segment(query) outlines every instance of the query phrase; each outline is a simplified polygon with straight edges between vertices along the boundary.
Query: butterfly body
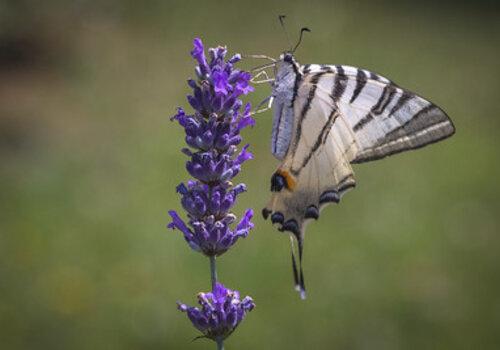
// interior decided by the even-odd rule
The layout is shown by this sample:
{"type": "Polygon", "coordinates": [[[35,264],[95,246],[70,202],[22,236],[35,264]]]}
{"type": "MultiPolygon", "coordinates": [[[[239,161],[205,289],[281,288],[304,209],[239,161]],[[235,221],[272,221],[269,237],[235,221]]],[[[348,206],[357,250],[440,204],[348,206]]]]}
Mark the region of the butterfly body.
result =
{"type": "MultiPolygon", "coordinates": [[[[272,94],[274,100],[273,127],[271,144],[272,154],[282,162],[271,178],[271,199],[263,210],[264,219],[270,217],[280,231],[290,231],[298,243],[298,254],[301,262],[305,228],[308,221],[319,218],[320,211],[329,203],[338,203],[343,195],[356,185],[351,164],[376,160],[396,153],[419,148],[451,136],[455,130],[453,124],[444,111],[429,101],[396,85],[391,81],[375,73],[354,67],[339,65],[299,65],[291,53],[284,53],[277,62],[272,94]]],[[[292,247],[295,283],[302,296],[306,296],[301,265],[299,271],[296,267],[296,258],[292,247]]]]}
{"type": "Polygon", "coordinates": [[[295,87],[300,76],[298,64],[294,61],[288,61],[281,60],[278,65],[272,92],[273,102],[273,125],[271,147],[272,154],[281,161],[285,156],[289,147],[293,131],[294,123],[294,117],[293,105],[296,94],[295,87]]]}

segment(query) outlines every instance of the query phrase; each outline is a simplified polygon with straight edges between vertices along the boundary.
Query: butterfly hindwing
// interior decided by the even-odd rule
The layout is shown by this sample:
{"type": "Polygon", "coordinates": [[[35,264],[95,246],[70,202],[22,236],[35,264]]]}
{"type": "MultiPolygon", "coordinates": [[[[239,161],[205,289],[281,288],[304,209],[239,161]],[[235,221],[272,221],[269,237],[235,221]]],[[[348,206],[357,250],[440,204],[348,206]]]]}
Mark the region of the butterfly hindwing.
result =
{"type": "Polygon", "coordinates": [[[352,136],[347,130],[350,128],[346,124],[343,131],[340,126],[334,127],[337,123],[342,124],[340,111],[332,101],[326,101],[316,96],[319,91],[317,83],[322,79],[322,75],[310,76],[311,81],[304,80],[299,87],[293,108],[295,117],[292,138],[286,155],[273,177],[272,196],[265,210],[270,214],[273,222],[280,224],[282,229],[291,231],[298,236],[302,236],[306,219],[317,219],[320,211],[327,203],[339,201],[342,194],[354,185],[353,173],[349,161],[349,145],[356,145],[352,136]]]}
{"type": "Polygon", "coordinates": [[[292,258],[297,289],[305,296],[305,289],[301,263],[304,234],[307,221],[311,219],[318,219],[321,210],[329,203],[338,202],[343,194],[355,185],[352,169],[346,154],[345,144],[354,144],[348,132],[333,138],[334,130],[341,130],[333,128],[340,116],[340,111],[333,103],[316,98],[315,94],[317,90],[315,83],[320,77],[315,77],[311,84],[303,82],[298,89],[293,106],[294,122],[293,131],[287,153],[279,167],[272,177],[271,184],[272,197],[263,212],[265,218],[269,217],[273,223],[278,224],[279,230],[291,232],[297,240],[300,265],[298,270],[295,266],[295,257],[292,249],[292,258]]]}

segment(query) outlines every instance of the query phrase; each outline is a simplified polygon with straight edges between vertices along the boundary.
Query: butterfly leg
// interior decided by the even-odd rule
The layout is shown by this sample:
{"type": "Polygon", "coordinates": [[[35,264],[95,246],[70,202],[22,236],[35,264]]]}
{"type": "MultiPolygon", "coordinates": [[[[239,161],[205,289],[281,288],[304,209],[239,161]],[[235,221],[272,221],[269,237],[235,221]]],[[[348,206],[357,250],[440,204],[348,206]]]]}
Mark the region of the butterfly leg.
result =
{"type": "Polygon", "coordinates": [[[262,71],[254,75],[250,81],[250,82],[254,83],[255,80],[259,77],[263,75],[266,77],[264,78],[268,78],[268,76],[266,72],[264,71],[262,71]]]}
{"type": "Polygon", "coordinates": [[[256,84],[260,84],[265,83],[272,82],[276,79],[272,78],[269,78],[269,77],[266,71],[263,70],[256,74],[250,81],[251,83],[256,84]],[[257,78],[263,75],[264,77],[264,79],[258,80],[257,78]]]}
{"type": "Polygon", "coordinates": [[[256,67],[250,70],[253,72],[261,71],[266,69],[268,68],[275,67],[277,63],[278,62],[272,62],[272,63],[261,65],[256,67]]]}
{"type": "Polygon", "coordinates": [[[250,115],[254,115],[257,114],[262,113],[270,109],[271,109],[274,98],[275,97],[271,95],[262,101],[257,107],[257,109],[251,112],[250,115]],[[267,102],[267,106],[263,108],[259,108],[266,104],[267,102]]]}
{"type": "Polygon", "coordinates": [[[241,55],[245,58],[261,59],[265,59],[271,61],[271,62],[272,63],[268,64],[261,65],[251,70],[252,72],[256,71],[260,71],[267,68],[272,67],[276,65],[278,61],[275,59],[271,57],[264,55],[241,55]]]}
{"type": "Polygon", "coordinates": [[[273,62],[276,62],[277,60],[273,58],[266,55],[254,54],[250,54],[248,55],[241,55],[245,58],[263,59],[266,59],[273,62]]]}

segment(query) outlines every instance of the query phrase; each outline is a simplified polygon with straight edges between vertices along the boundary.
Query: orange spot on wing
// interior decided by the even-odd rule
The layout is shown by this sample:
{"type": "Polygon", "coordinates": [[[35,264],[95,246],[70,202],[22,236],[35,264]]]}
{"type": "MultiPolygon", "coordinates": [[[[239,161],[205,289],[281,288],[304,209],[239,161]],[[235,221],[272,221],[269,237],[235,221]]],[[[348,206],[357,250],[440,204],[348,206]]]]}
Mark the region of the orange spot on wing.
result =
{"type": "Polygon", "coordinates": [[[287,185],[286,187],[290,190],[292,191],[294,190],[296,186],[296,182],[294,178],[288,171],[284,170],[277,170],[278,174],[282,176],[285,180],[287,185]]]}

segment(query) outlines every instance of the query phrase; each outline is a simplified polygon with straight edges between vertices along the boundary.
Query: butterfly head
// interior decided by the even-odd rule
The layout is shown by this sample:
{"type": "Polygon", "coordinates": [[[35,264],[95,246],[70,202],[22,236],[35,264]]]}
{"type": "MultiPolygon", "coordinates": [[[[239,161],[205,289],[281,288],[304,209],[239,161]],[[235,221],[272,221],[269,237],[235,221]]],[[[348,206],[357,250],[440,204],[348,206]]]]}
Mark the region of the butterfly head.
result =
{"type": "Polygon", "coordinates": [[[278,63],[279,68],[284,68],[289,69],[297,67],[297,69],[299,65],[296,60],[292,52],[290,51],[285,51],[280,55],[278,63]]]}
{"type": "Polygon", "coordinates": [[[287,63],[293,64],[295,61],[295,59],[292,52],[286,51],[280,56],[280,60],[281,60],[287,63]]]}

